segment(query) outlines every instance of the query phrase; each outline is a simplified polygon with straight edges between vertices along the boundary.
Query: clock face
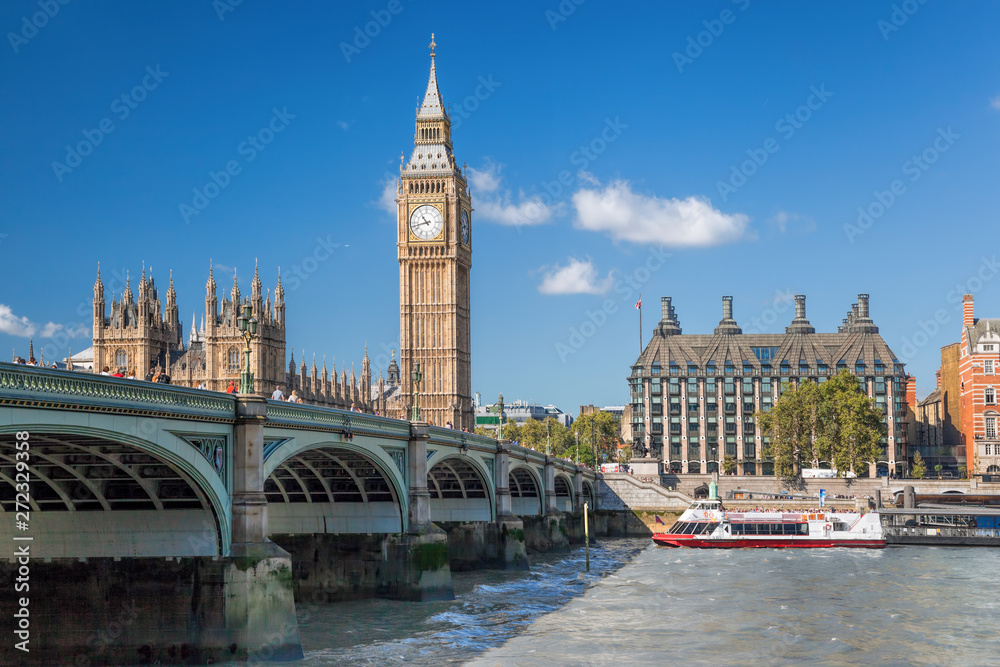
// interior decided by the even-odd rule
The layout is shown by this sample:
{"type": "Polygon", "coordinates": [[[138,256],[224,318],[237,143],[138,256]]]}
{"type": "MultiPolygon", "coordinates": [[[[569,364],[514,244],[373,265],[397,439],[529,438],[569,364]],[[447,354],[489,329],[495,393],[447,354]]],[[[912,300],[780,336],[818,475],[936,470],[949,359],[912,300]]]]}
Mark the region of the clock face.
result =
{"type": "Polygon", "coordinates": [[[413,211],[410,217],[410,228],[415,236],[423,240],[429,240],[438,236],[443,228],[443,217],[439,209],[430,205],[421,205],[413,211]]]}
{"type": "Polygon", "coordinates": [[[461,215],[461,232],[462,242],[467,245],[469,244],[470,230],[469,216],[467,211],[463,208],[461,215]]]}

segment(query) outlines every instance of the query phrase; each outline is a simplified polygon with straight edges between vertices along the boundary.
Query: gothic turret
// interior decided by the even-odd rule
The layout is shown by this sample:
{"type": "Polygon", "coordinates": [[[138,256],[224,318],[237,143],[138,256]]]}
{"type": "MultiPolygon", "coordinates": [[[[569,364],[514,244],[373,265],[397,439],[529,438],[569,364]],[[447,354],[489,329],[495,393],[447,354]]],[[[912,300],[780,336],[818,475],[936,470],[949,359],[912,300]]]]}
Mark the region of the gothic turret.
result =
{"type": "Polygon", "coordinates": [[[285,314],[284,289],[281,281],[280,266],[278,272],[277,283],[275,291],[274,316],[275,326],[284,327],[285,323],[285,314]]]}
{"type": "Polygon", "coordinates": [[[205,311],[206,333],[209,337],[213,337],[217,325],[218,311],[217,285],[214,276],[214,269],[210,260],[210,267],[209,276],[206,284],[205,311]]]}
{"type": "Polygon", "coordinates": [[[95,337],[99,337],[99,332],[103,329],[105,322],[105,307],[104,288],[100,271],[100,264],[98,263],[97,275],[94,286],[93,313],[93,329],[95,337]]]}

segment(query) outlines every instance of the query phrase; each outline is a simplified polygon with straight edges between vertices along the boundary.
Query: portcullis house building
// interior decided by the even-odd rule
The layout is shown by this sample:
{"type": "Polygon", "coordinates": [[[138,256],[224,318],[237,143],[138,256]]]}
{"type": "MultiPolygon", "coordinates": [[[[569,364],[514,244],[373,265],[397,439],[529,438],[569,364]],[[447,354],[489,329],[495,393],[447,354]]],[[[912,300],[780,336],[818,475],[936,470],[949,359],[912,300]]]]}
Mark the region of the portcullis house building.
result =
{"type": "MultiPolygon", "coordinates": [[[[636,451],[663,461],[663,471],[675,473],[721,472],[726,455],[735,461],[737,475],[773,475],[773,463],[764,455],[768,441],[754,419],[754,412],[769,410],[779,398],[783,384],[808,379],[821,382],[845,369],[856,375],[862,388],[883,411],[887,429],[882,455],[868,474],[904,473],[906,466],[907,425],[914,401],[907,393],[914,381],[882,338],[869,313],[869,296],[861,293],[836,333],[818,333],[806,317],[805,296],[795,296],[795,317],[783,333],[744,334],[734,317],[732,296],[722,297],[722,319],[712,334],[683,334],[670,297],[661,298],[662,317],[644,351],[633,365],[629,376],[633,441],[636,451]]],[[[830,468],[830,462],[818,461],[814,465],[830,468]]]]}

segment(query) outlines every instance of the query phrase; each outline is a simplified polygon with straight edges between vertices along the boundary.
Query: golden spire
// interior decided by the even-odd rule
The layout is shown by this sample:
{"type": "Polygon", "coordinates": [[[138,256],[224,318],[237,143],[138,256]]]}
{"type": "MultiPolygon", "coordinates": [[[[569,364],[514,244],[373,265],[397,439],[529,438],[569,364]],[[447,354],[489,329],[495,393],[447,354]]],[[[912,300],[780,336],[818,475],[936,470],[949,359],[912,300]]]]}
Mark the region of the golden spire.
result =
{"type": "Polygon", "coordinates": [[[431,52],[430,54],[432,58],[435,58],[435,54],[436,44],[434,40],[434,33],[432,33],[432,37],[431,41],[429,45],[431,52]]]}

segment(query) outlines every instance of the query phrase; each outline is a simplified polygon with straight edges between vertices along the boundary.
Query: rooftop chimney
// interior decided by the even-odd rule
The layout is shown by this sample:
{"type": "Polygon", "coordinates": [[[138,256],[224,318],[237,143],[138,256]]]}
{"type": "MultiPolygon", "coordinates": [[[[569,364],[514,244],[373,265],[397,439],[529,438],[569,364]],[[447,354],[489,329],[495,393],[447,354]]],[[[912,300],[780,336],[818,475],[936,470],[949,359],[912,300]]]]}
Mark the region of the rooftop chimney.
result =
{"type": "Polygon", "coordinates": [[[662,336],[671,335],[677,335],[681,334],[681,329],[671,302],[671,297],[661,297],[661,320],[654,333],[662,336]]]}
{"type": "Polygon", "coordinates": [[[786,327],[786,334],[810,334],[815,333],[815,329],[806,318],[805,295],[795,295],[795,317],[790,326],[786,327]]]}
{"type": "Polygon", "coordinates": [[[714,331],[715,334],[730,335],[741,334],[742,330],[733,318],[732,304],[733,296],[722,296],[723,316],[719,324],[714,331]]]}
{"type": "Polygon", "coordinates": [[[973,301],[973,294],[965,294],[963,297],[963,326],[970,327],[975,324],[973,301]]]}
{"type": "Polygon", "coordinates": [[[853,323],[852,332],[861,333],[878,333],[879,330],[872,320],[869,315],[869,294],[858,294],[858,303],[852,306],[855,313],[855,318],[853,323]]]}

